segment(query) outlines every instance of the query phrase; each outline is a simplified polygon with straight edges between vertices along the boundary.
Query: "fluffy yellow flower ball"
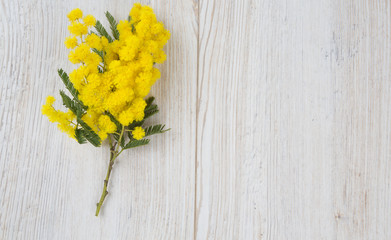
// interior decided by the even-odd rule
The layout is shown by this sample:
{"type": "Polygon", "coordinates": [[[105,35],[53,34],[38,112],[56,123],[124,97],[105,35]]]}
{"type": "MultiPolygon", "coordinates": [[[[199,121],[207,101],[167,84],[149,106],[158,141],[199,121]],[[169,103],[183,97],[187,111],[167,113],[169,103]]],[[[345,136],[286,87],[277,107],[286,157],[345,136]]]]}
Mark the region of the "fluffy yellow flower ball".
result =
{"type": "Polygon", "coordinates": [[[84,35],[88,33],[88,27],[84,24],[74,21],[76,22],[72,22],[71,25],[68,26],[68,31],[69,29],[70,33],[76,36],[80,36],[84,35]]]}
{"type": "Polygon", "coordinates": [[[96,22],[96,21],[95,17],[91,15],[86,15],[88,16],[85,16],[83,20],[86,26],[94,26],[96,22]]]}
{"type": "Polygon", "coordinates": [[[41,110],[43,115],[46,115],[49,119],[50,122],[56,122],[58,123],[57,127],[63,132],[68,133],[69,137],[74,138],[75,134],[75,127],[76,126],[72,125],[72,121],[76,118],[73,112],[69,110],[66,112],[64,112],[54,109],[52,105],[55,101],[55,98],[52,96],[47,96],[45,105],[43,105],[41,110]]]}
{"type": "Polygon", "coordinates": [[[142,139],[145,135],[145,132],[143,128],[141,127],[135,127],[135,128],[132,132],[133,138],[137,140],[138,140],[142,139]]]}
{"type": "Polygon", "coordinates": [[[85,41],[89,47],[94,48],[100,51],[101,49],[102,51],[102,47],[101,38],[95,34],[90,34],[86,37],[85,41]]]}
{"type": "Polygon", "coordinates": [[[98,123],[99,128],[103,131],[107,133],[112,133],[116,131],[117,129],[116,125],[111,121],[109,116],[105,115],[101,115],[99,118],[98,123]]]}
{"type": "Polygon", "coordinates": [[[70,12],[69,13],[67,16],[70,21],[74,21],[78,19],[82,18],[83,14],[81,10],[78,8],[75,9],[70,12]]]}
{"type": "Polygon", "coordinates": [[[67,37],[65,43],[65,44],[68,49],[72,49],[76,47],[78,45],[78,41],[76,37],[67,37]]]}

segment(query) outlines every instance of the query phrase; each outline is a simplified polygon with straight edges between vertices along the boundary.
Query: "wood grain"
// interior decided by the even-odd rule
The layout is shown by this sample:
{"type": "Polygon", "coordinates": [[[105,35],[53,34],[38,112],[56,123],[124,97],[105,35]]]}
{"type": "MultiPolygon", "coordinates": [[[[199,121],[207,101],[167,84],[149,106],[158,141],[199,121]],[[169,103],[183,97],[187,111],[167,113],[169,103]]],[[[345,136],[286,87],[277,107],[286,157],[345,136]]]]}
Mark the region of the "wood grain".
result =
{"type": "Polygon", "coordinates": [[[197,170],[196,239],[391,239],[390,222],[391,211],[390,160],[390,39],[390,1],[208,1],[200,0],[199,69],[197,109],[197,170]]]}
{"type": "Polygon", "coordinates": [[[114,167],[107,200],[99,218],[94,217],[95,206],[100,194],[109,156],[107,145],[102,148],[78,145],[56,129],[39,111],[46,96],[64,88],[56,75],[56,68],[72,69],[63,42],[67,32],[67,12],[76,6],[102,20],[107,9],[118,19],[125,18],[134,1],[99,1],[0,0],[0,167],[0,239],[391,239],[391,71],[391,0],[328,1],[284,0],[193,1],[187,0],[154,0],[141,2],[152,6],[171,33],[171,40],[166,48],[168,59],[160,68],[163,76],[151,90],[162,111],[149,122],[166,124],[173,129],[165,135],[153,137],[151,145],[123,153],[114,167]]]}
{"type": "Polygon", "coordinates": [[[195,148],[197,59],[197,41],[198,27],[192,1],[173,1],[143,1],[153,7],[159,20],[163,21],[173,35],[166,49],[168,59],[160,68],[163,75],[152,90],[161,111],[150,123],[164,123],[173,129],[166,134],[152,138],[148,146],[124,153],[115,164],[109,188],[109,195],[99,218],[94,217],[96,203],[100,197],[109,157],[107,144],[101,148],[79,145],[57,130],[39,111],[47,94],[57,94],[63,86],[55,70],[61,67],[69,71],[73,66],[67,62],[67,51],[63,44],[67,31],[68,20],[65,15],[76,6],[104,21],[104,13],[107,9],[118,19],[125,19],[134,1],[117,1],[113,4],[106,1],[1,1],[1,51],[0,114],[1,124],[0,137],[1,141],[0,182],[0,239],[188,239],[193,237],[194,223],[195,148]]]}

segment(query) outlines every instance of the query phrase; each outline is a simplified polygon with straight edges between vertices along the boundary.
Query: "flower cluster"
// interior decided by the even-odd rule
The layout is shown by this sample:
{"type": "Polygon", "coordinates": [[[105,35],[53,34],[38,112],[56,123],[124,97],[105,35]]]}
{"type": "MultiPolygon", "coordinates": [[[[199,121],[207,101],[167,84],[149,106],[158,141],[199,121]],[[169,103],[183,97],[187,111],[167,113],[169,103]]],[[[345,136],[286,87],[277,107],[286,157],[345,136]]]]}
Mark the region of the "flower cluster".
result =
{"type": "MultiPolygon", "coordinates": [[[[70,21],[68,29],[72,36],[66,38],[65,45],[71,50],[68,57],[70,62],[79,66],[69,74],[69,79],[78,94],[78,99],[86,108],[86,113],[80,117],[99,137],[102,141],[107,138],[108,134],[116,132],[117,128],[113,118],[125,127],[135,121],[142,121],[144,117],[144,111],[147,105],[145,99],[155,81],[160,78],[160,72],[154,64],[164,62],[166,58],[163,47],[171,36],[160,21],[159,23],[151,7],[135,4],[130,12],[128,20],[123,20],[118,23],[113,30],[113,39],[103,27],[91,14],[84,17],[81,9],[76,9],[67,14],[70,21]],[[97,33],[89,30],[91,26],[95,26],[97,33]]],[[[47,116],[51,122],[58,122],[58,127],[72,137],[76,134],[77,127],[76,116],[72,111],[62,112],[53,108],[54,98],[50,95],[42,109],[42,113],[47,116]]],[[[143,129],[140,127],[132,131],[134,139],[142,139],[145,134],[143,129]]]]}
{"type": "Polygon", "coordinates": [[[59,110],[54,109],[51,105],[55,102],[55,98],[52,96],[48,96],[46,100],[46,104],[42,107],[42,112],[43,114],[48,116],[50,122],[58,122],[58,128],[62,131],[66,132],[71,138],[74,138],[75,128],[75,127],[71,125],[72,122],[75,118],[75,114],[70,110],[66,111],[68,112],[63,112],[59,110]]]}
{"type": "Polygon", "coordinates": [[[84,16],[80,9],[73,10],[67,15],[70,22],[68,29],[71,34],[65,41],[65,45],[70,51],[68,60],[78,66],[69,75],[61,69],[57,71],[67,90],[71,93],[71,98],[64,91],[60,91],[63,105],[68,109],[67,113],[53,108],[54,96],[48,96],[41,112],[48,117],[51,122],[57,122],[60,130],[66,133],[80,144],[88,142],[97,147],[101,146],[102,141],[108,138],[110,150],[110,160],[101,196],[97,206],[95,215],[98,216],[102,205],[108,193],[108,184],[112,168],[115,160],[124,150],[146,145],[150,142],[149,136],[166,132],[165,125],[160,124],[144,127],[145,119],[158,112],[158,106],[153,103],[154,97],[146,97],[150,91],[151,87],[161,75],[155,64],[164,62],[166,58],[163,48],[171,35],[164,27],[162,23],[157,21],[155,15],[150,7],[135,4],[130,13],[128,20],[117,22],[110,13],[106,11],[106,16],[110,26],[112,37],[100,22],[91,15],[84,16]]]}

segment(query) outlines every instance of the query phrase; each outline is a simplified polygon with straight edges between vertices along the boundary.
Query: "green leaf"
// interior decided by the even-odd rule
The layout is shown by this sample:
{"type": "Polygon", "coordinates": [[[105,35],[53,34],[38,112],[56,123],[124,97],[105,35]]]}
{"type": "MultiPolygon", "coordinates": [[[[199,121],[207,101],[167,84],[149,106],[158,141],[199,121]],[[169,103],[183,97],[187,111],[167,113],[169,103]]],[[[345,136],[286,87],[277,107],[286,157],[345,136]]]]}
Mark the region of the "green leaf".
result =
{"type": "Polygon", "coordinates": [[[121,139],[120,146],[123,148],[125,144],[125,135],[124,133],[121,139]]]}
{"type": "Polygon", "coordinates": [[[150,97],[147,99],[145,101],[147,105],[146,106],[147,109],[152,103],[155,99],[152,95],[151,97],[150,97]]]}
{"type": "Polygon", "coordinates": [[[77,98],[79,93],[78,92],[74,87],[72,83],[73,82],[70,82],[69,76],[67,74],[63,69],[59,69],[58,72],[58,73],[64,84],[69,91],[72,95],[73,97],[77,98]]]}
{"type": "Polygon", "coordinates": [[[117,24],[118,24],[117,22],[111,14],[107,11],[105,15],[106,15],[107,18],[109,23],[110,23],[110,27],[112,32],[113,37],[117,40],[119,39],[119,31],[117,29],[117,24]]]}
{"type": "Polygon", "coordinates": [[[145,100],[146,104],[147,104],[144,110],[144,119],[145,119],[155,114],[159,111],[158,108],[159,107],[155,104],[153,104],[153,101],[156,99],[153,96],[149,97],[149,98],[145,100]]]}
{"type": "Polygon", "coordinates": [[[60,89],[60,94],[62,98],[63,101],[63,105],[72,111],[76,116],[81,117],[83,115],[84,111],[81,105],[80,105],[75,101],[73,100],[68,96],[61,90],[60,89]]]}
{"type": "Polygon", "coordinates": [[[165,125],[159,124],[158,125],[150,126],[145,129],[145,137],[150,136],[156,134],[163,133],[171,129],[164,129],[165,125]]]}
{"type": "Polygon", "coordinates": [[[101,140],[99,136],[91,129],[91,127],[78,117],[77,120],[78,123],[83,127],[82,131],[84,136],[90,143],[96,147],[99,147],[101,144],[101,140]]]}
{"type": "Polygon", "coordinates": [[[60,90],[60,94],[62,98],[63,102],[63,105],[67,107],[69,109],[76,114],[76,107],[74,106],[74,102],[72,101],[70,97],[65,94],[64,91],[60,90]]]}
{"type": "Polygon", "coordinates": [[[148,139],[142,139],[140,140],[132,140],[126,144],[123,148],[123,149],[127,149],[136,147],[146,145],[151,141],[148,139]]]}
{"type": "Polygon", "coordinates": [[[86,143],[86,139],[83,133],[83,130],[78,128],[78,129],[75,130],[75,137],[79,144],[83,144],[86,143]]]}
{"type": "Polygon", "coordinates": [[[78,99],[78,95],[79,93],[74,87],[67,74],[63,69],[59,69],[58,72],[59,75],[63,82],[65,86],[74,98],[82,107],[82,108],[87,109],[87,107],[78,99]]]}
{"type": "Polygon", "coordinates": [[[101,145],[101,141],[98,135],[92,131],[89,131],[85,129],[83,129],[83,134],[85,137],[92,145],[96,147],[100,147],[101,145]]]}
{"type": "Polygon", "coordinates": [[[150,117],[158,112],[159,112],[158,107],[156,104],[151,104],[150,106],[145,108],[144,113],[144,119],[145,119],[150,117]]]}
{"type": "Polygon", "coordinates": [[[109,42],[112,42],[113,41],[112,37],[111,37],[103,26],[100,22],[101,21],[96,21],[95,29],[96,29],[100,36],[103,36],[107,38],[109,42]]]}

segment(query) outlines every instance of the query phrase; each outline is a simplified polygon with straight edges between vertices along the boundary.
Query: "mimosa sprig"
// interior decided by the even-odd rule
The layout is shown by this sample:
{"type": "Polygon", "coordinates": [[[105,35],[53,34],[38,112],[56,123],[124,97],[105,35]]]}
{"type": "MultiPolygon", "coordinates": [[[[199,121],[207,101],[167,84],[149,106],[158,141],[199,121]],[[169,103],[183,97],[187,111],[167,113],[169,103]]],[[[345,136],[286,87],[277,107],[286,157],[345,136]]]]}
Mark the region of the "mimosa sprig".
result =
{"type": "Polygon", "coordinates": [[[72,49],[68,57],[70,61],[78,66],[68,75],[62,68],[57,71],[70,96],[60,89],[60,94],[63,104],[68,110],[64,112],[53,108],[55,97],[48,96],[45,104],[42,108],[42,113],[48,117],[51,122],[56,122],[59,129],[81,144],[88,142],[97,147],[101,146],[102,141],[108,138],[110,150],[110,158],[102,193],[96,209],[96,216],[98,216],[103,203],[108,193],[108,185],[114,162],[124,150],[148,144],[150,140],[145,137],[168,131],[163,124],[144,126],[145,120],[159,111],[153,97],[146,98],[152,86],[160,76],[160,71],[155,67],[155,63],[162,63],[167,59],[163,49],[170,36],[162,23],[157,21],[151,7],[135,4],[131,11],[127,20],[123,20],[118,23],[110,13],[106,11],[106,16],[109,23],[112,37],[100,22],[91,15],[83,16],[81,9],[74,9],[68,15],[70,22],[68,29],[72,35],[66,38],[65,44],[67,48],[72,49]],[[90,27],[96,27],[92,31],[90,27]]]}

